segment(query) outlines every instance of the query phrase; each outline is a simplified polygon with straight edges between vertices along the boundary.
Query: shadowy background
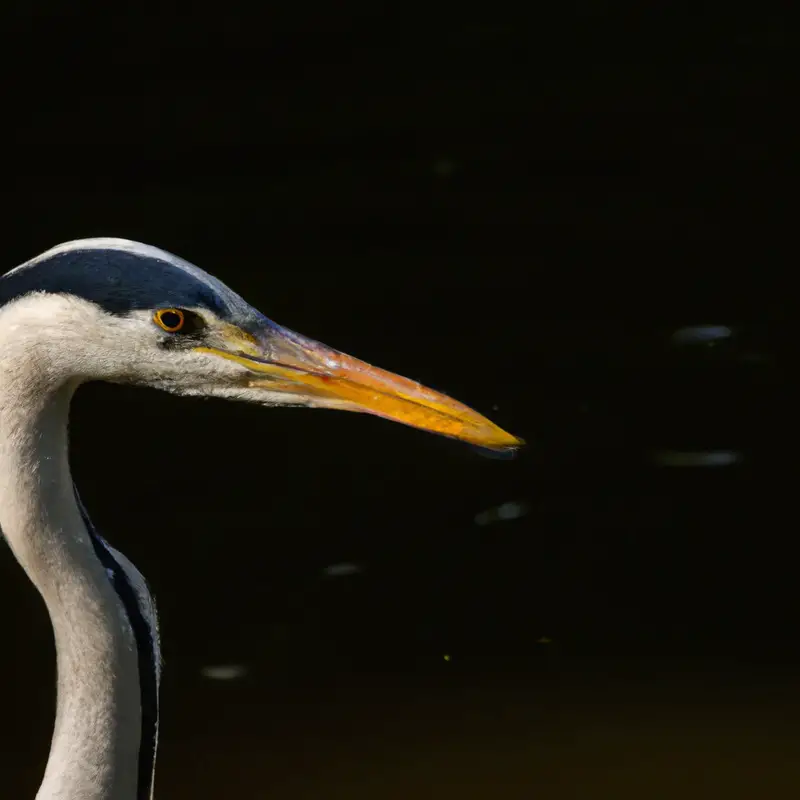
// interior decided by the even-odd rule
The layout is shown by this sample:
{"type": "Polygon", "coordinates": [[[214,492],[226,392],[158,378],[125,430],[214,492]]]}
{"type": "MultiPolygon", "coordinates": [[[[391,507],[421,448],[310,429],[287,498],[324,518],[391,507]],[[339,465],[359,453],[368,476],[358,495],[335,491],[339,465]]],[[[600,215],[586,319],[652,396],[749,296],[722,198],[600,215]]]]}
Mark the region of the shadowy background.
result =
{"type": "MultiPolygon", "coordinates": [[[[215,274],[276,321],[368,361],[434,386],[477,408],[531,444],[515,461],[488,460],[459,444],[364,416],[205,403],[99,384],[82,389],[73,408],[72,457],[77,485],[99,529],[147,575],[159,603],[166,665],[157,794],[174,798],[543,798],[796,797],[800,788],[798,600],[789,398],[783,388],[793,347],[795,297],[780,277],[794,269],[796,244],[788,237],[792,99],[786,20],[728,8],[678,17],[633,6],[613,13],[590,2],[518,12],[492,7],[390,11],[381,4],[284,4],[271,9],[144,13],[140,8],[16,4],[4,8],[4,270],[63,240],[102,234],[138,239],[174,252],[215,274]],[[705,339],[685,326],[728,325],[732,335],[705,339]]],[[[33,797],[45,761],[54,705],[54,652],[44,606],[8,552],[0,554],[3,797],[33,797]]]]}

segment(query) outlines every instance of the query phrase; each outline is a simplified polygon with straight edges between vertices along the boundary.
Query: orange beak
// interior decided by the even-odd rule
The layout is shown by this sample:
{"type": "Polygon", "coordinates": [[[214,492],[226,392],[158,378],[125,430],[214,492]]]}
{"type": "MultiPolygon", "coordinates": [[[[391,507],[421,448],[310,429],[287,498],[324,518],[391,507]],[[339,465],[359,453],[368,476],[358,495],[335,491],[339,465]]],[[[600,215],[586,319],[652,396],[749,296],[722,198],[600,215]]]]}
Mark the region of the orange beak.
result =
{"type": "Polygon", "coordinates": [[[247,381],[248,386],[300,398],[309,405],[371,414],[423,430],[457,439],[496,451],[507,451],[522,447],[524,441],[508,433],[477,412],[447,396],[408,379],[373,366],[270,322],[269,326],[256,337],[246,335],[253,346],[247,346],[240,335],[236,337],[235,351],[208,347],[197,347],[199,351],[206,352],[233,360],[249,369],[254,374],[247,381]]]}

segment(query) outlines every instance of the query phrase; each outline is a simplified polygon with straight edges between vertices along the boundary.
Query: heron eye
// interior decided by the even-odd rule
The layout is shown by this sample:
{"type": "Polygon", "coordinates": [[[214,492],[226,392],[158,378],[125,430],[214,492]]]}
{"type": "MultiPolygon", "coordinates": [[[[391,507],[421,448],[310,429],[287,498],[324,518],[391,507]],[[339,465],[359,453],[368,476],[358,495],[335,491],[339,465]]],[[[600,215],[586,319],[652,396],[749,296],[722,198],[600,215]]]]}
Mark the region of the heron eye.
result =
{"type": "Polygon", "coordinates": [[[186,319],[183,310],[172,308],[157,310],[154,315],[154,321],[164,330],[168,332],[173,333],[180,331],[184,327],[186,319]]]}

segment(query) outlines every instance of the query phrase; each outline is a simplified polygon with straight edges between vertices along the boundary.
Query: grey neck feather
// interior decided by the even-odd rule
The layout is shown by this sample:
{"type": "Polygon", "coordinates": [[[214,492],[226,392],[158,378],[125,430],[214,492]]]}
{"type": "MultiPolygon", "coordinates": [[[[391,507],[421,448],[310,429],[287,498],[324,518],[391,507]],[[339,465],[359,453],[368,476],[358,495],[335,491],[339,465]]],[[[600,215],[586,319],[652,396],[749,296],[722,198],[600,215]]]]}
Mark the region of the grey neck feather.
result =
{"type": "Polygon", "coordinates": [[[67,453],[67,426],[69,406],[74,387],[66,385],[57,388],[37,386],[35,381],[20,380],[19,361],[8,372],[0,355],[0,526],[14,553],[46,603],[54,631],[57,657],[57,711],[50,755],[37,800],[137,800],[137,775],[141,725],[140,689],[135,638],[126,613],[97,556],[75,500],[67,453]]]}

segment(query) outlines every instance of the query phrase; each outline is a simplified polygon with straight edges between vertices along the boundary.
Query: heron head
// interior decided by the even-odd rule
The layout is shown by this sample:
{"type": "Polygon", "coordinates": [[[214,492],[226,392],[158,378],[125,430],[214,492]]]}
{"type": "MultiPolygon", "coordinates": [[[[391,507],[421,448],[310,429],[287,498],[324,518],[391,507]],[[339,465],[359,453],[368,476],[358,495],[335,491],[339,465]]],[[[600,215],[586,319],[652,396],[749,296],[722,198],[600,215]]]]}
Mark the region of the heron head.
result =
{"type": "Polygon", "coordinates": [[[211,275],[165,251],[125,239],[85,239],[58,246],[0,277],[0,313],[29,344],[25,356],[40,364],[41,373],[55,380],[98,380],[145,385],[180,394],[222,397],[269,405],[292,405],[363,412],[495,450],[514,449],[523,443],[478,413],[440,393],[359,360],[274,323],[211,275]]]}

